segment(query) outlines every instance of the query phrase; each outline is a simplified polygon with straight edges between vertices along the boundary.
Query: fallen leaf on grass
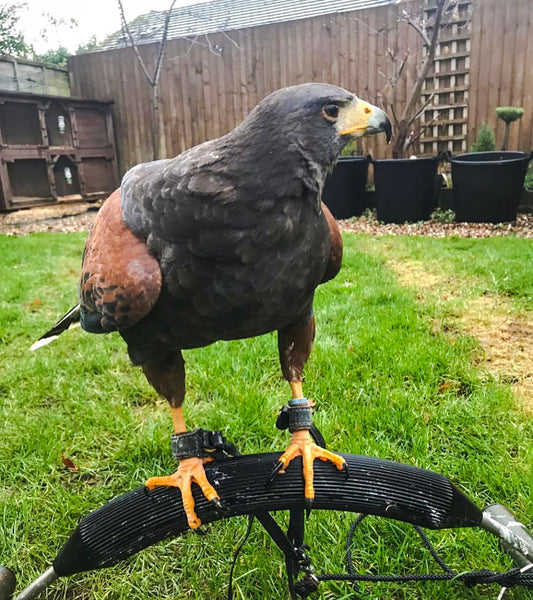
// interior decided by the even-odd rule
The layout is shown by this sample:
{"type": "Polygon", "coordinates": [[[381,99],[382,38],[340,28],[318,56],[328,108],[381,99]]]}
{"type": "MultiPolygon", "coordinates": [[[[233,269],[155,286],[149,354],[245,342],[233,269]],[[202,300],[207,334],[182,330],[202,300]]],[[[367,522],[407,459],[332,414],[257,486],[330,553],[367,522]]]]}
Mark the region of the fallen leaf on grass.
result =
{"type": "Polygon", "coordinates": [[[66,457],[62,454],[61,457],[63,463],[65,467],[72,471],[76,471],[75,472],[79,471],[79,468],[70,458],[66,457]]]}
{"type": "Polygon", "coordinates": [[[27,308],[30,312],[34,312],[38,310],[41,306],[41,301],[39,298],[35,298],[34,300],[30,302],[27,306],[27,308]]]}

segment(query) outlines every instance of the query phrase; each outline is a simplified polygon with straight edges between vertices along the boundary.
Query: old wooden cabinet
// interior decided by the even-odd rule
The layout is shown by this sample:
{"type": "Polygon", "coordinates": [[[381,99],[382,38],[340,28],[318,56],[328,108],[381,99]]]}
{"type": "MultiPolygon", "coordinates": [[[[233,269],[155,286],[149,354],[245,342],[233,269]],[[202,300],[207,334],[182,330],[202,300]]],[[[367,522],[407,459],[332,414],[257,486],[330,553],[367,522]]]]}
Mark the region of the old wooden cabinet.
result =
{"type": "Polygon", "coordinates": [[[112,120],[112,101],[98,101],[59,96],[38,95],[3,91],[0,95],[0,210],[6,211],[43,204],[50,204],[62,201],[95,200],[106,196],[118,186],[118,174],[112,120]]]}

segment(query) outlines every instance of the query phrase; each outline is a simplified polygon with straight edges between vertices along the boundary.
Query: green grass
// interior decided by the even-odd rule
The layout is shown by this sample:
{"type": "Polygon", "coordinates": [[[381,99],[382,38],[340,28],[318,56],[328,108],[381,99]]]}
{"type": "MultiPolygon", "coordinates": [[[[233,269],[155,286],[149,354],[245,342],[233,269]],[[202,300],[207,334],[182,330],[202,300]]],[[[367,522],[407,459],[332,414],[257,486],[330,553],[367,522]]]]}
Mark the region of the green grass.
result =
{"type": "MultiPolygon", "coordinates": [[[[533,252],[530,240],[507,238],[480,240],[348,236],[342,273],[316,293],[317,341],[306,372],[305,392],[318,403],[315,420],[332,449],[397,460],[444,473],[481,506],[502,501],[522,520],[531,525],[533,480],[531,473],[533,428],[509,386],[486,372],[478,360],[480,352],[477,340],[455,328],[435,327],[435,321],[455,323],[466,302],[486,294],[506,296],[516,313],[530,317],[533,306],[533,252]],[[421,263],[427,271],[445,275],[454,292],[449,302],[401,285],[388,265],[389,261],[421,263]]],[[[1,278],[0,283],[0,417],[2,436],[0,447],[0,562],[16,570],[20,586],[26,585],[46,568],[80,518],[109,500],[142,484],[147,477],[174,470],[169,448],[170,421],[165,402],[156,396],[138,369],[131,367],[119,335],[91,336],[77,328],[35,354],[28,351],[30,344],[76,302],[77,275],[84,238],[83,234],[44,234],[18,238],[0,237],[1,278]],[[63,465],[62,456],[70,458],[80,469],[72,472],[63,465]]],[[[288,399],[288,387],[279,372],[274,334],[251,340],[217,344],[187,353],[188,392],[185,412],[189,425],[221,430],[245,452],[281,450],[289,437],[273,427],[277,411],[288,399]]],[[[245,518],[211,526],[207,537],[189,535],[161,543],[108,570],[93,572],[58,581],[47,593],[46,599],[224,599],[231,555],[246,527],[245,518]]],[[[437,569],[405,525],[371,517],[356,536],[356,560],[361,569],[388,573],[437,569]]],[[[288,598],[279,550],[256,527],[236,566],[236,599],[288,598]]],[[[452,567],[460,571],[481,568],[504,570],[512,565],[486,533],[473,530],[430,532],[430,537],[452,567]]],[[[313,512],[309,524],[309,539],[317,572],[342,571],[344,541],[352,516],[313,512]]],[[[367,585],[365,599],[461,599],[494,598],[499,590],[494,586],[470,590],[459,584],[367,585]]],[[[320,599],[354,598],[348,585],[323,583],[320,599]]],[[[517,588],[508,598],[526,598],[528,593],[517,588]]]]}

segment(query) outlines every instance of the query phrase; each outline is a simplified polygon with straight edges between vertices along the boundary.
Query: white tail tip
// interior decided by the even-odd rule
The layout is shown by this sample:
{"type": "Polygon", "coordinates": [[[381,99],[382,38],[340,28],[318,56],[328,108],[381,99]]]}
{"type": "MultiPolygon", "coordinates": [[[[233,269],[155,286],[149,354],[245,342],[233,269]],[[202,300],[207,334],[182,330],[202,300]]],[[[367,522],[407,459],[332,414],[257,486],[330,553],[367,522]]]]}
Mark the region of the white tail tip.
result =
{"type": "Polygon", "coordinates": [[[34,351],[42,347],[47,345],[59,337],[58,335],[54,335],[54,336],[47,337],[39,340],[32,344],[31,348],[30,346],[30,351],[34,351]]]}

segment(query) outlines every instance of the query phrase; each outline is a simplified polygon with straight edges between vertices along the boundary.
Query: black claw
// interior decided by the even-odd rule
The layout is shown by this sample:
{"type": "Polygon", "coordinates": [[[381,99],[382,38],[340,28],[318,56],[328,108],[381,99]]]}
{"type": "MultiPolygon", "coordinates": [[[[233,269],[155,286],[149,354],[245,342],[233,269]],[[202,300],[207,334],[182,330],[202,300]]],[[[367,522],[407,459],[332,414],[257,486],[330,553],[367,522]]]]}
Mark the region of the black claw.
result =
{"type": "Polygon", "coordinates": [[[213,498],[210,502],[210,503],[215,509],[219,516],[227,515],[229,511],[227,507],[224,506],[221,501],[217,498],[213,498]]]}
{"type": "Polygon", "coordinates": [[[283,468],[283,463],[279,461],[278,461],[274,467],[271,472],[268,480],[267,485],[272,483],[278,474],[283,468]]]}
{"type": "Polygon", "coordinates": [[[306,496],[304,503],[306,515],[306,518],[309,518],[313,506],[314,500],[313,498],[307,498],[306,496]]]}
{"type": "Polygon", "coordinates": [[[342,470],[345,476],[345,481],[348,480],[349,476],[349,468],[347,462],[344,462],[344,464],[342,470]]]}

